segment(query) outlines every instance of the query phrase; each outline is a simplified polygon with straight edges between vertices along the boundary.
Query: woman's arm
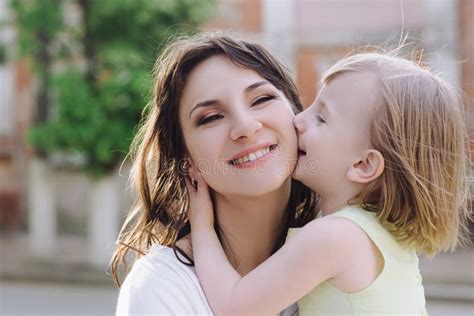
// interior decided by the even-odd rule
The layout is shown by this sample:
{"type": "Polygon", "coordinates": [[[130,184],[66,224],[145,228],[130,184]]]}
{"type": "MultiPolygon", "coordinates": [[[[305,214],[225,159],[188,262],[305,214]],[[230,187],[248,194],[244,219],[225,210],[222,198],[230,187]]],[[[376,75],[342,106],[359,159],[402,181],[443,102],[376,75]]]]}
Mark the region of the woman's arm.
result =
{"type": "Polygon", "coordinates": [[[201,177],[196,175],[198,185],[195,189],[187,180],[191,204],[189,214],[192,230],[192,240],[193,252],[197,273],[211,307],[216,314],[273,314],[277,313],[309,292],[316,286],[327,279],[335,277],[350,264],[350,258],[354,253],[354,247],[345,233],[347,221],[336,218],[323,218],[311,222],[304,227],[277,252],[263,263],[245,276],[241,277],[229,263],[213,228],[213,219],[212,204],[210,200],[207,185],[201,177]]]}

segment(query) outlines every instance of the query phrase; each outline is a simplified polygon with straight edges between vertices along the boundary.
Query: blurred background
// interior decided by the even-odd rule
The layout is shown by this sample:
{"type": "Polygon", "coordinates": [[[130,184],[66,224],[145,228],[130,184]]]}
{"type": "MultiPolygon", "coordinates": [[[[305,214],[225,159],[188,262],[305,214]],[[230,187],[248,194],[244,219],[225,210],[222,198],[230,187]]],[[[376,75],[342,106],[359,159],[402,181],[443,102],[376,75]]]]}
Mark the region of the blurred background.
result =
{"type": "MultiPolygon", "coordinates": [[[[60,314],[75,315],[110,315],[114,313],[118,291],[106,271],[120,225],[133,199],[126,189],[129,164],[125,158],[143,107],[147,101],[151,80],[150,74],[157,54],[173,36],[198,29],[230,31],[263,44],[284,61],[293,72],[304,104],[309,105],[315,97],[319,77],[330,65],[359,45],[392,43],[397,44],[402,33],[407,34],[422,59],[465,92],[468,100],[467,111],[471,110],[474,91],[474,0],[22,0],[0,0],[0,315],[60,314]]],[[[474,247],[468,246],[432,259],[420,258],[429,315],[474,315],[474,247]]],[[[472,136],[473,121],[469,119],[468,124],[472,136]]]]}

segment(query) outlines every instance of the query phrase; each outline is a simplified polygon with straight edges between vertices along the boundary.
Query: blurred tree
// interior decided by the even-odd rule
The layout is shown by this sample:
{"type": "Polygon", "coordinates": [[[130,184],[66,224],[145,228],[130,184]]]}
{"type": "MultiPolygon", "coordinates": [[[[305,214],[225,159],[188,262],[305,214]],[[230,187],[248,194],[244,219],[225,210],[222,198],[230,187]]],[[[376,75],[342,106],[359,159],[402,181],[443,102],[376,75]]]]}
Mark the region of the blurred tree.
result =
{"type": "Polygon", "coordinates": [[[151,70],[161,45],[173,35],[188,32],[210,15],[214,0],[44,0],[40,1],[12,0],[11,7],[16,14],[20,55],[29,57],[40,82],[37,102],[38,110],[36,123],[29,133],[30,143],[39,151],[49,155],[57,152],[82,158],[82,167],[95,176],[112,171],[122,160],[127,152],[143,108],[147,101],[151,70]],[[80,12],[78,22],[65,16],[80,12]]]}
{"type": "Polygon", "coordinates": [[[37,110],[35,117],[35,123],[47,122],[48,116],[49,90],[51,74],[51,61],[52,57],[50,47],[53,40],[57,35],[62,25],[60,8],[55,0],[33,1],[29,1],[11,0],[11,8],[17,13],[17,22],[20,27],[18,39],[19,49],[22,55],[30,55],[34,69],[38,76],[39,85],[36,102],[37,106],[37,110]]]}

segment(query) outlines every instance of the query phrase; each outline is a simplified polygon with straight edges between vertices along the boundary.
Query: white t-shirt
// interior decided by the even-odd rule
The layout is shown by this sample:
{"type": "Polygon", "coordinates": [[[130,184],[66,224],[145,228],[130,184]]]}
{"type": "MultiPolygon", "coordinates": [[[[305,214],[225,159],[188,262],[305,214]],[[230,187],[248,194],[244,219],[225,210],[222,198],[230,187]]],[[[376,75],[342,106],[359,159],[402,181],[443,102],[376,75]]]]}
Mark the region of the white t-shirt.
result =
{"type": "MultiPolygon", "coordinates": [[[[194,267],[185,265],[176,258],[172,248],[159,245],[155,245],[150,248],[149,253],[136,261],[121,287],[118,299],[116,315],[213,315],[197,277],[194,267]]],[[[297,304],[293,304],[281,314],[286,316],[298,314],[297,304]]]]}
{"type": "Polygon", "coordinates": [[[136,261],[121,287],[116,311],[116,315],[213,315],[198,280],[194,267],[188,266],[179,261],[171,248],[159,245],[154,245],[150,249],[148,254],[136,261]]]}

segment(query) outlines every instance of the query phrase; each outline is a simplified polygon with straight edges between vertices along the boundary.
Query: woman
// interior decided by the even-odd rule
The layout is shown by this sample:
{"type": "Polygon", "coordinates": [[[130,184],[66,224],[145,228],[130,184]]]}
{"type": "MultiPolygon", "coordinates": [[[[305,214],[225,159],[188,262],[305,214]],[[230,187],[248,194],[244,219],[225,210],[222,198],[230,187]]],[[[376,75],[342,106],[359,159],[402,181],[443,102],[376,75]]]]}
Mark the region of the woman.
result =
{"type": "Polygon", "coordinates": [[[261,46],[222,35],[203,34],[190,38],[181,39],[168,46],[156,63],[155,82],[152,101],[147,109],[146,119],[134,142],[135,156],[131,177],[132,183],[139,194],[136,204],[125,221],[112,262],[112,273],[118,283],[118,266],[145,255],[135,262],[121,289],[116,314],[154,313],[175,314],[212,314],[200,286],[193,266],[189,224],[187,220],[188,197],[184,178],[187,164],[200,171],[210,188],[215,211],[216,224],[215,228],[228,258],[239,273],[244,276],[283,245],[289,226],[300,226],[315,217],[316,200],[310,190],[291,179],[297,156],[297,141],[292,122],[294,115],[302,109],[296,88],[287,70],[261,46]]]}

